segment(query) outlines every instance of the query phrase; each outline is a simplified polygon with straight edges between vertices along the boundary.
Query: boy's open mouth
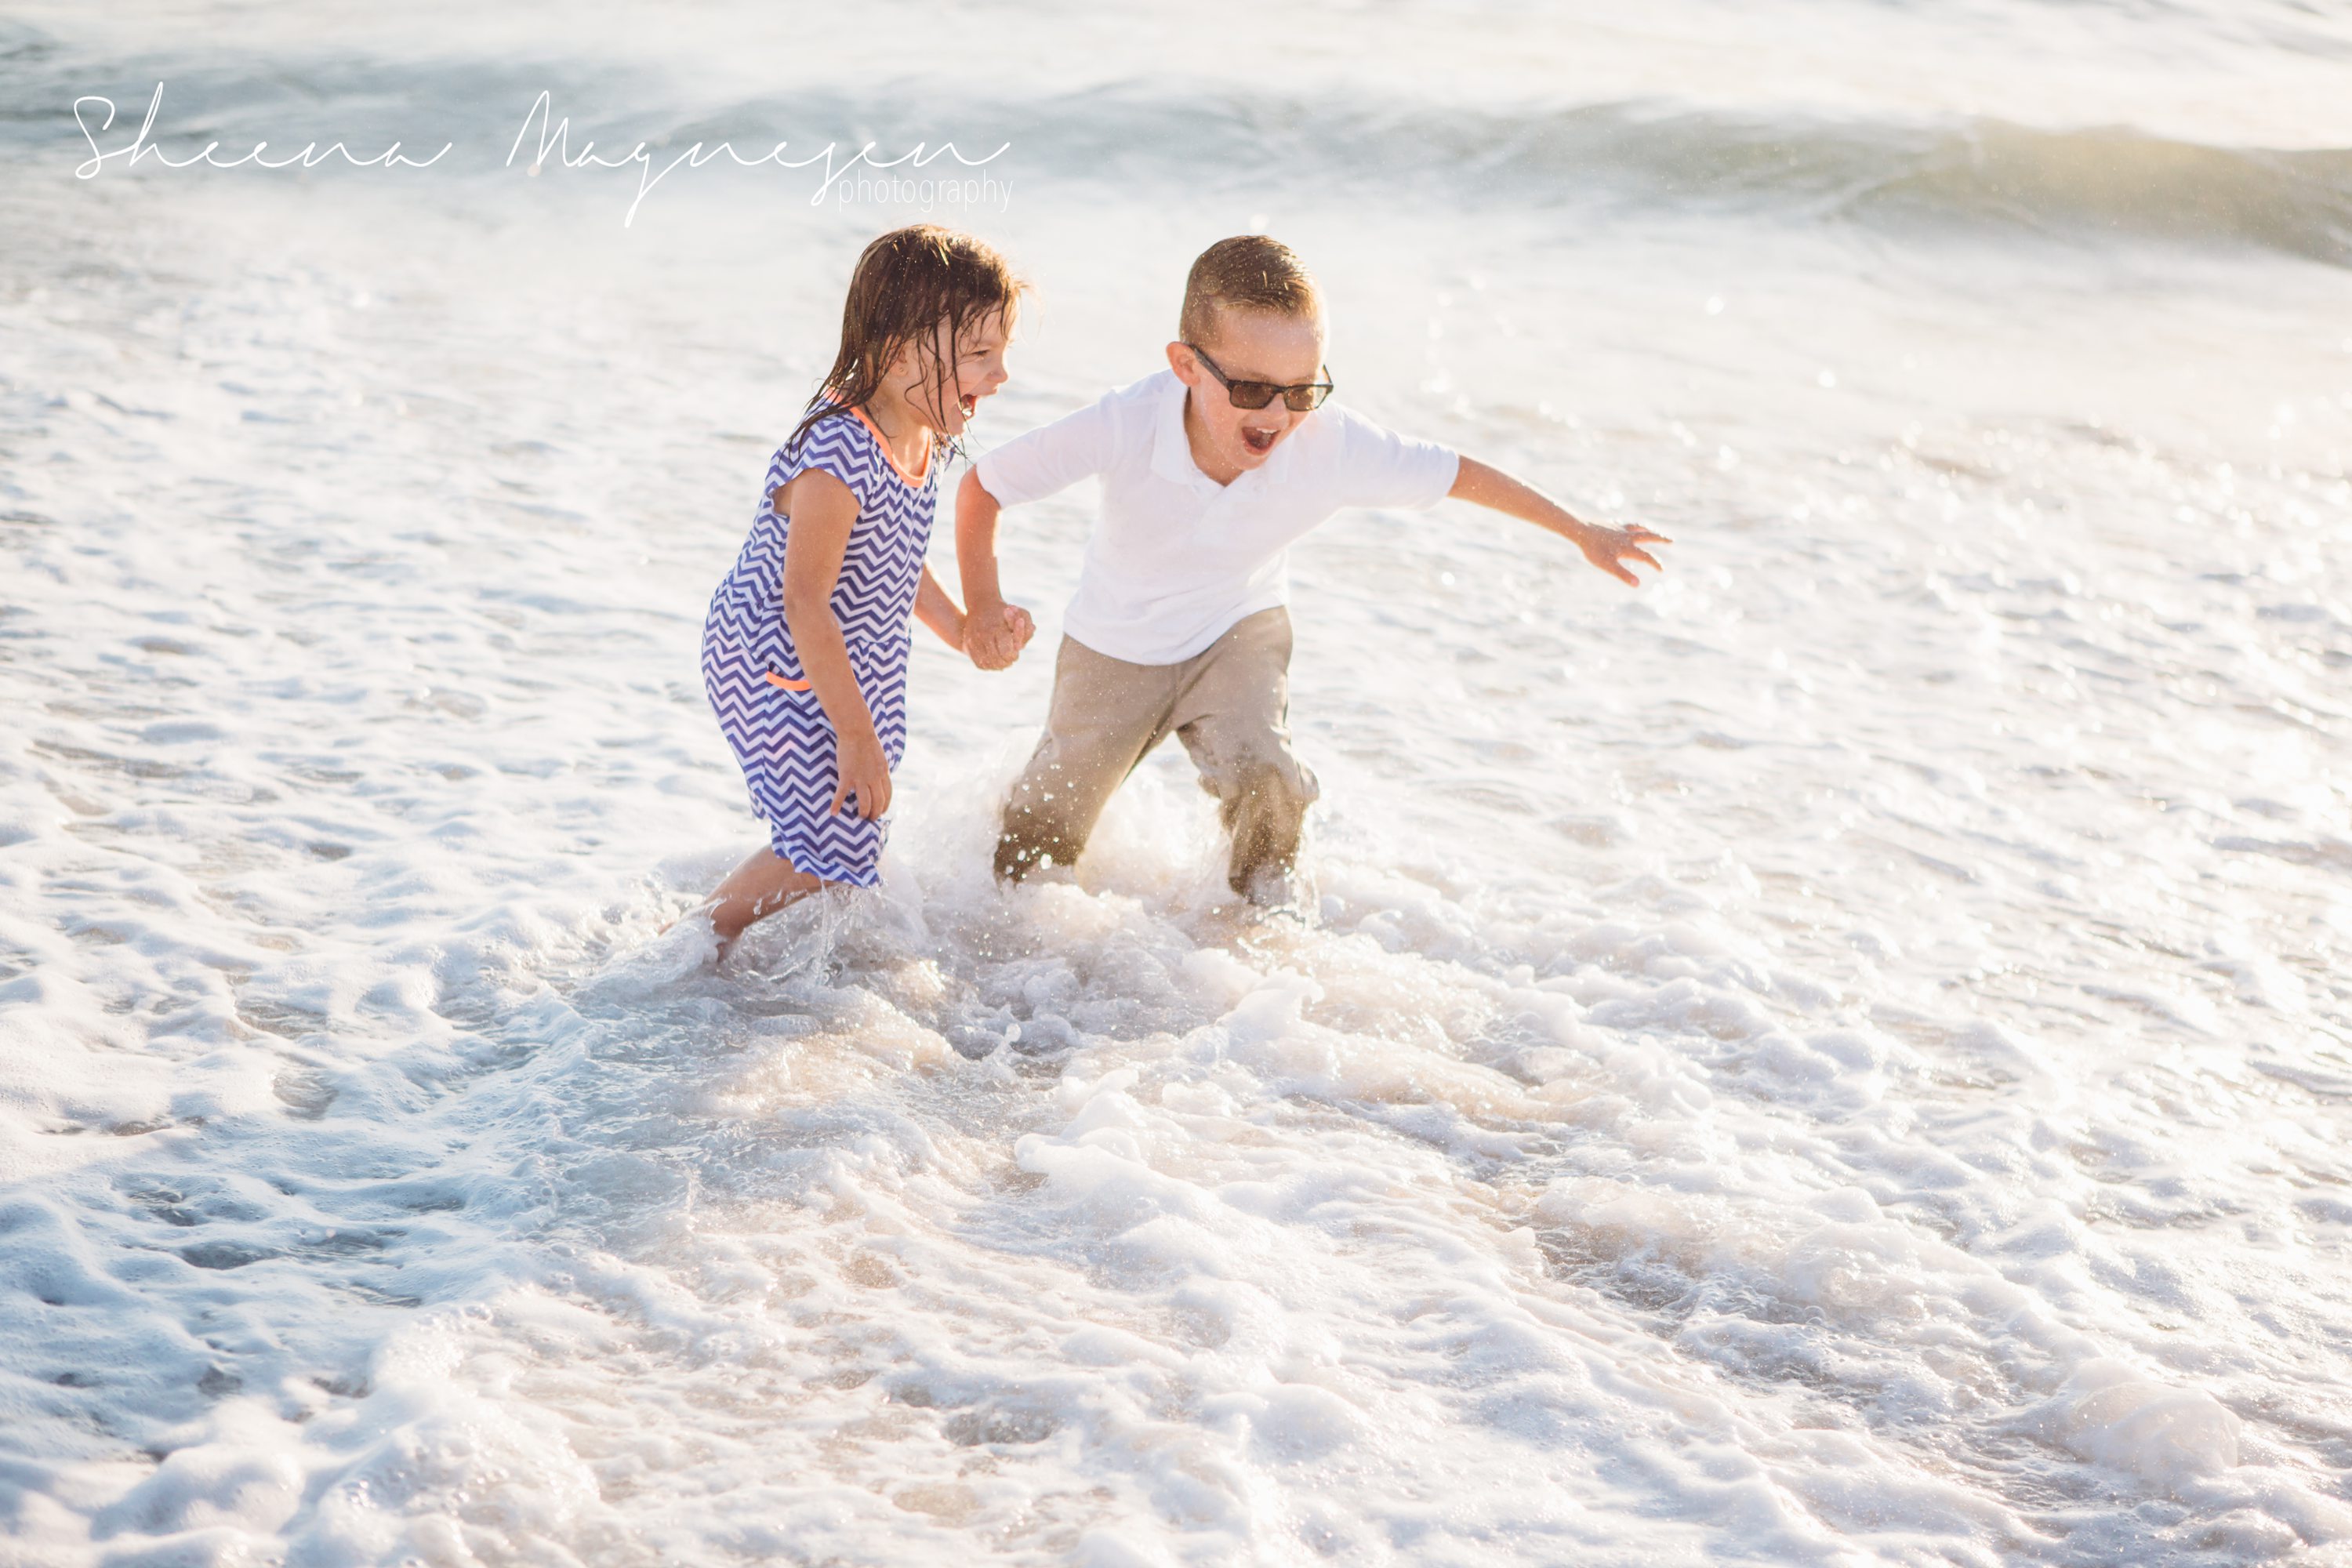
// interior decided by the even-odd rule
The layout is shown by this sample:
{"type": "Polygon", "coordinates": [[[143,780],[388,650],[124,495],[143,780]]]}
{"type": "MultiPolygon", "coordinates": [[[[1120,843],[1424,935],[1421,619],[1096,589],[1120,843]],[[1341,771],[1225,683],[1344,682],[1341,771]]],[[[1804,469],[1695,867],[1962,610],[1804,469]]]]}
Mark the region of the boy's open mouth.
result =
{"type": "Polygon", "coordinates": [[[1244,427],[1242,433],[1245,443],[1254,454],[1262,454],[1269,451],[1281,433],[1277,430],[1265,430],[1244,427]]]}

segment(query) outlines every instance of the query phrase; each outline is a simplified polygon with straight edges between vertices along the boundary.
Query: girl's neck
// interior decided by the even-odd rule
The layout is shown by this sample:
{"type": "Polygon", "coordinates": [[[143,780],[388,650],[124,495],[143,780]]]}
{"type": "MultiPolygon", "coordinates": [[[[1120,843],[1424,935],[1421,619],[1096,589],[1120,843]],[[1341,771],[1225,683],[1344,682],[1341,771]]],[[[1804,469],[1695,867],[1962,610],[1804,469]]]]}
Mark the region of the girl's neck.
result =
{"type": "Polygon", "coordinates": [[[904,472],[921,473],[931,450],[936,433],[924,425],[904,397],[886,387],[878,389],[865,405],[865,411],[879,431],[904,472]]]}

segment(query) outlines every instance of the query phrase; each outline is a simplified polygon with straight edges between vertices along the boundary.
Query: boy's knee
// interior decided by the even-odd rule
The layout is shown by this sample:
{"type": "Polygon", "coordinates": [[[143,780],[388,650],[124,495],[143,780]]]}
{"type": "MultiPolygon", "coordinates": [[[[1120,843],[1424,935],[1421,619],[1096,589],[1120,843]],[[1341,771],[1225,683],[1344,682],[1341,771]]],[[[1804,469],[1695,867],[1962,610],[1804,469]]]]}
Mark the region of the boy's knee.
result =
{"type": "Polygon", "coordinates": [[[1050,868],[1074,867],[1084,847],[1084,840],[1056,824],[1008,820],[999,836],[993,854],[993,874],[998,882],[1017,884],[1034,872],[1050,868]]]}
{"type": "Polygon", "coordinates": [[[1319,798],[1319,784],[1311,769],[1286,752],[1276,771],[1280,781],[1279,787],[1297,801],[1301,808],[1319,798]]]}
{"type": "Polygon", "coordinates": [[[1000,837],[995,847],[993,860],[993,875],[999,882],[1018,883],[1033,868],[1052,859],[1050,852],[1043,846],[1018,837],[1009,826],[1000,837]]]}
{"type": "Polygon", "coordinates": [[[1233,807],[1261,803],[1296,807],[1300,811],[1319,797],[1319,786],[1313,773],[1291,753],[1278,736],[1268,735],[1262,743],[1244,748],[1202,770],[1202,785],[1233,807]]]}
{"type": "Polygon", "coordinates": [[[1091,824],[1063,771],[1049,762],[1033,768],[1017,782],[1003,808],[993,860],[996,879],[1017,883],[1031,871],[1048,865],[1074,866],[1091,824]]]}

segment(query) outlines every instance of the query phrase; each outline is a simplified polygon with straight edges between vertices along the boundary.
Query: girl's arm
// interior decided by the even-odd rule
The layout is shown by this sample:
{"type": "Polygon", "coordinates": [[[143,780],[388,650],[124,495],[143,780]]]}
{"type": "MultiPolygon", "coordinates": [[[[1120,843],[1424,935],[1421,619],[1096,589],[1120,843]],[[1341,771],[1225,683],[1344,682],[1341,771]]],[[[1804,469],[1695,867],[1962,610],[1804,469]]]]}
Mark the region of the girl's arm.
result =
{"type": "Polygon", "coordinates": [[[827,471],[810,468],[793,479],[792,524],[788,533],[782,584],[782,610],[804,673],[836,736],[839,782],[830,811],[838,815],[845,799],[855,795],[856,814],[871,821],[887,811],[891,788],[887,758],[848,658],[845,639],[829,605],[860,505],[848,487],[827,471]]]}
{"type": "Polygon", "coordinates": [[[1001,505],[980,481],[976,468],[967,468],[960,486],[956,504],[956,534],[959,568],[968,609],[962,647],[979,668],[985,669],[1005,668],[1014,661],[1027,638],[1020,624],[1027,616],[1003,600],[995,545],[1001,505]]]}
{"type": "Polygon", "coordinates": [[[967,619],[926,564],[922,571],[914,609],[914,614],[952,648],[963,650],[967,619]]]}
{"type": "MultiPolygon", "coordinates": [[[[915,613],[951,648],[961,648],[985,670],[1000,670],[1019,657],[1038,626],[1019,605],[1000,605],[987,625],[997,628],[997,642],[988,643],[988,657],[972,653],[979,641],[980,616],[968,616],[959,609],[927,565],[923,567],[921,587],[915,591],[915,613]],[[999,657],[997,648],[1010,648],[999,657]]],[[[995,562],[990,562],[990,573],[995,568],[995,562]]]]}
{"type": "Polygon", "coordinates": [[[1538,491],[1512,476],[1464,455],[1448,497],[1463,500],[1529,521],[1564,537],[1578,547],[1593,565],[1635,586],[1640,580],[1622,560],[1636,560],[1663,570],[1658,562],[1640,546],[1643,542],[1666,543],[1673,542],[1638,524],[1619,530],[1584,522],[1538,491]]]}
{"type": "Polygon", "coordinates": [[[1114,416],[1115,393],[999,446],[966,471],[956,496],[956,531],[959,564],[966,607],[965,649],[979,668],[996,670],[1012,665],[1035,629],[1027,611],[1005,602],[999,579],[995,542],[1001,506],[1041,500],[1091,475],[1103,473],[1139,425],[1133,412],[1114,416]],[[992,492],[978,477],[983,465],[999,489],[992,492]]]}

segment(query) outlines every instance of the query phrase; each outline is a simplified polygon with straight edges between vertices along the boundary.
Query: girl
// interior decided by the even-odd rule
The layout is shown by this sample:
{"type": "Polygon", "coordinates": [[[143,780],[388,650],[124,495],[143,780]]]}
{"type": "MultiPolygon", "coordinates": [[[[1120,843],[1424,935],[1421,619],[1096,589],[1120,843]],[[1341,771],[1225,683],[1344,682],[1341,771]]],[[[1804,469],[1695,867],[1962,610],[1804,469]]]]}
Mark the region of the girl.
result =
{"type": "MultiPolygon", "coordinates": [[[[773,458],[751,535],[710,602],[701,651],[706,689],[770,834],[770,847],[743,860],[702,905],[725,951],[750,923],[829,883],[875,884],[895,769],[906,742],[904,681],[910,648],[910,611],[953,647],[962,648],[965,617],[924,564],[944,443],[965,430],[978,402],[1005,384],[1004,355],[1024,284],[986,244],[947,228],[921,224],[885,234],[865,248],[850,283],[836,359],[802,421],[773,458]]],[[[1024,614],[1008,610],[1006,630],[1024,642],[1033,629],[1024,614]]]]}

